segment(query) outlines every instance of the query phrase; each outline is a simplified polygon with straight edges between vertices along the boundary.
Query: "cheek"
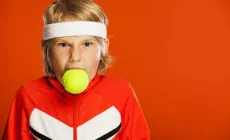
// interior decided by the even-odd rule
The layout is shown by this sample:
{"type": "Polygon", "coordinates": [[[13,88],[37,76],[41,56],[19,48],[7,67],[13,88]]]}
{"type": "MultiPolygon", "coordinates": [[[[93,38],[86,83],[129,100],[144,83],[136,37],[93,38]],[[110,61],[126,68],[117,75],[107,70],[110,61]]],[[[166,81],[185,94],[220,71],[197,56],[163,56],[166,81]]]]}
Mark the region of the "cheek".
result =
{"type": "Polygon", "coordinates": [[[86,59],[88,63],[88,65],[91,65],[93,67],[97,67],[98,63],[99,64],[101,56],[101,53],[99,49],[96,49],[87,54],[86,59]]]}
{"type": "Polygon", "coordinates": [[[56,70],[54,71],[59,71],[63,69],[64,69],[64,67],[66,63],[66,58],[64,54],[65,53],[53,52],[51,60],[52,60],[53,68],[56,70]]]}
{"type": "Polygon", "coordinates": [[[98,48],[94,53],[94,55],[93,59],[94,63],[99,63],[99,62],[101,58],[101,49],[98,48]]]}

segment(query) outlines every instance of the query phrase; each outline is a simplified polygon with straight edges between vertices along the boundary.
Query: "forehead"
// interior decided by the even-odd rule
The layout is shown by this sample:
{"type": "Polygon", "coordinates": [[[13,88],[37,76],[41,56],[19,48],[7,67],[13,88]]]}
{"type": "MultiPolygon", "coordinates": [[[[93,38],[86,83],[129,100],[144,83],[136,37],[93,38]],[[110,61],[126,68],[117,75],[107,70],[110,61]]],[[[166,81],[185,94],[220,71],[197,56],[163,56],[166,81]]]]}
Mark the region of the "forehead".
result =
{"type": "Polygon", "coordinates": [[[61,41],[61,40],[74,42],[83,41],[89,40],[90,41],[97,41],[96,38],[97,37],[91,36],[66,36],[68,37],[63,37],[55,38],[55,41],[61,41]]]}

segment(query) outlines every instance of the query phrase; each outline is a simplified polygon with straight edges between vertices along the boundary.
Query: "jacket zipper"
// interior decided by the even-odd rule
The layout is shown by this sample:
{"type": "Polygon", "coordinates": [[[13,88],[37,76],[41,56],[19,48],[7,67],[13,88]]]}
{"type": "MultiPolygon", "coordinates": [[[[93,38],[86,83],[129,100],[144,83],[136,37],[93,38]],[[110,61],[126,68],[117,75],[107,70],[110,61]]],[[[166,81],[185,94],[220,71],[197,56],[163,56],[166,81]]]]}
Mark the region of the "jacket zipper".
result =
{"type": "Polygon", "coordinates": [[[77,128],[76,121],[76,116],[75,118],[76,114],[76,98],[73,94],[73,139],[76,140],[77,140],[77,133],[76,129],[77,131],[76,126],[77,128]]]}

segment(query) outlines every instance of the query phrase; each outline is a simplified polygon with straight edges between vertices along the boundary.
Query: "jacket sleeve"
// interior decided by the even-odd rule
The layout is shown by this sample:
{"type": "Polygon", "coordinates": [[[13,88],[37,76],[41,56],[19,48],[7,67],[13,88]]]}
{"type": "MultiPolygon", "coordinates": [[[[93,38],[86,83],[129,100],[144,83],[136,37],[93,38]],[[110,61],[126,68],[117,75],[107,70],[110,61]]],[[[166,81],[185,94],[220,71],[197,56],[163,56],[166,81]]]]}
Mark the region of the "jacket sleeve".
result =
{"type": "Polygon", "coordinates": [[[30,136],[32,136],[29,131],[29,127],[28,118],[24,105],[23,98],[23,93],[22,88],[20,88],[17,93],[11,105],[11,106],[7,121],[3,135],[3,136],[2,140],[30,140],[34,139],[30,136]]]}
{"type": "Polygon", "coordinates": [[[130,92],[129,96],[126,103],[124,111],[122,115],[123,120],[122,127],[120,135],[120,140],[150,140],[150,134],[149,129],[147,123],[140,106],[137,98],[134,91],[130,85],[128,92],[130,92]]]}

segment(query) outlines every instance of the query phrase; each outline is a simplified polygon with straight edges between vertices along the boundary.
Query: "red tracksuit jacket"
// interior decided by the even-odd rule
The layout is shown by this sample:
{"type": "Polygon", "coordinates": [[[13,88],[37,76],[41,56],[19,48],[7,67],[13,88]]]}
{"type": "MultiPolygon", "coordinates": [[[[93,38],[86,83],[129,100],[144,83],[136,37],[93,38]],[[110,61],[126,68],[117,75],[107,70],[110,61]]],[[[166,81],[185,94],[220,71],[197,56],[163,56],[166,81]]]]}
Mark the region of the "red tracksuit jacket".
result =
{"type": "Polygon", "coordinates": [[[96,75],[84,92],[78,95],[74,95],[67,92],[59,82],[54,78],[45,76],[33,81],[29,82],[19,89],[12,104],[7,122],[3,137],[3,140],[29,140],[34,139],[51,140],[149,140],[149,129],[134,92],[129,84],[124,81],[109,77],[96,75]]]}

